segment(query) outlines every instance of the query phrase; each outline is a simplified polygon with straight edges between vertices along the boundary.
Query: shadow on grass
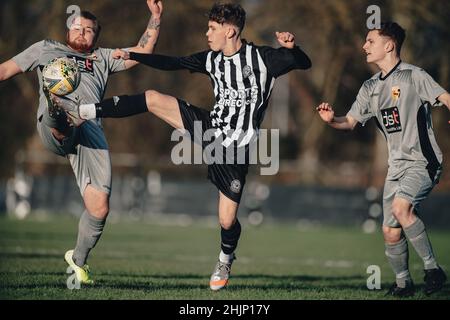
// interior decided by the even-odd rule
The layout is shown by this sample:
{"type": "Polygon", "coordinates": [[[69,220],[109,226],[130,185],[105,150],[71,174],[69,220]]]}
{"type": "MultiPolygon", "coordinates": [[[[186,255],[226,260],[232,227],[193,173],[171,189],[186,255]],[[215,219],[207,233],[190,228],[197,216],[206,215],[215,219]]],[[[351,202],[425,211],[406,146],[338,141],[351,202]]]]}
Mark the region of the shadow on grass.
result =
{"type": "MultiPolygon", "coordinates": [[[[95,288],[135,289],[140,290],[149,288],[170,290],[175,289],[203,289],[208,285],[209,275],[187,274],[169,274],[165,275],[157,274],[125,274],[103,273],[96,273],[92,275],[96,280],[96,284],[95,288]],[[202,282],[197,285],[192,282],[202,282]]],[[[234,285],[231,290],[266,289],[288,289],[292,290],[318,287],[317,282],[322,282],[319,286],[323,288],[323,283],[330,282],[332,287],[339,288],[347,287],[350,288],[361,288],[360,283],[365,283],[361,276],[327,277],[308,276],[304,275],[292,276],[253,274],[255,275],[237,275],[232,277],[234,285]],[[358,282],[358,285],[346,285],[341,282],[350,282],[358,282]],[[254,283],[246,284],[242,283],[250,281],[254,283]]],[[[24,277],[32,277],[33,285],[23,284],[24,285],[4,284],[4,288],[34,288],[38,286],[49,287],[60,286],[54,281],[45,281],[39,278],[43,276],[57,276],[63,279],[67,276],[61,272],[43,272],[32,271],[28,272],[2,272],[0,275],[20,275],[23,281],[24,277]]]]}
{"type": "MultiPolygon", "coordinates": [[[[383,296],[392,283],[382,283],[382,290],[369,291],[366,287],[366,278],[362,275],[331,276],[252,274],[232,275],[229,288],[220,292],[235,295],[243,291],[258,292],[281,291],[281,295],[298,296],[307,300],[309,295],[326,299],[331,294],[339,299],[342,293],[342,299],[348,299],[350,293],[351,297],[373,299],[394,299],[396,298],[383,296]]],[[[106,272],[98,273],[94,272],[93,277],[97,284],[88,290],[98,293],[109,290],[119,290],[142,291],[146,294],[160,296],[160,291],[179,293],[183,291],[209,291],[208,283],[209,279],[209,274],[194,274],[190,273],[180,274],[124,273],[106,272]]],[[[60,271],[39,270],[25,271],[6,271],[0,272],[0,298],[8,297],[7,291],[24,290],[59,290],[67,291],[66,282],[68,275],[60,271]]],[[[446,286],[439,292],[429,297],[422,292],[424,284],[416,284],[416,295],[410,299],[450,299],[450,286],[446,286]]],[[[219,293],[218,297],[225,297],[219,293]]]]}
{"type": "MultiPolygon", "coordinates": [[[[360,275],[334,276],[286,275],[255,274],[233,275],[229,287],[217,293],[215,297],[223,298],[230,294],[234,295],[244,291],[263,292],[280,291],[281,296],[284,296],[283,291],[290,296],[297,296],[303,299],[308,299],[308,296],[325,299],[329,296],[335,299],[348,299],[350,291],[352,297],[370,299],[393,299],[393,297],[385,297],[384,294],[389,287],[391,283],[382,283],[382,290],[370,291],[366,288],[366,278],[360,275]],[[220,294],[225,292],[225,296],[220,294]]],[[[86,292],[101,293],[109,290],[140,291],[149,294],[155,293],[156,297],[161,296],[161,292],[168,291],[164,295],[179,294],[185,291],[209,291],[209,275],[191,274],[148,274],[144,273],[138,274],[112,273],[94,273],[95,285],[91,287],[84,287],[86,292]]],[[[10,290],[51,290],[67,290],[66,281],[67,275],[61,272],[54,271],[46,272],[32,271],[28,272],[2,272],[0,275],[7,276],[13,275],[20,276],[22,283],[11,283],[11,279],[0,285],[0,296],[5,297],[10,290]]],[[[446,286],[439,292],[428,297],[422,293],[423,285],[417,285],[417,294],[409,299],[450,299],[450,286],[446,286]]]]}
{"type": "Polygon", "coordinates": [[[0,260],[11,259],[18,259],[16,258],[23,259],[59,259],[63,260],[63,257],[64,253],[30,253],[10,252],[3,252],[1,253],[0,254],[0,260]]]}
{"type": "MultiPolygon", "coordinates": [[[[237,275],[232,277],[233,285],[228,289],[229,291],[252,290],[286,290],[290,291],[301,290],[325,290],[329,287],[335,290],[354,290],[363,289],[368,290],[361,284],[365,284],[365,279],[360,276],[328,277],[322,277],[302,275],[296,275],[292,276],[253,274],[255,275],[237,275]],[[329,283],[329,286],[324,284],[329,283]],[[253,282],[247,284],[249,281],[253,282]]],[[[156,274],[140,275],[118,274],[98,274],[98,279],[97,284],[103,288],[131,290],[144,290],[148,291],[167,290],[184,290],[203,289],[208,288],[209,275],[185,274],[172,274],[166,275],[156,274]]]]}

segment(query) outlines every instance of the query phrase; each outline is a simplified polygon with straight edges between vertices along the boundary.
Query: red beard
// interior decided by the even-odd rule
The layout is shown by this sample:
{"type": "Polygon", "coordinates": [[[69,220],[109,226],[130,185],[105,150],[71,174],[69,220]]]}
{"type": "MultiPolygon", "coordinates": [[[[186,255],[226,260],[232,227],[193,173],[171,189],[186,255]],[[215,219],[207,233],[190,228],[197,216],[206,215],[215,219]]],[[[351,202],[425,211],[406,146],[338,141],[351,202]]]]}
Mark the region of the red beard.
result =
{"type": "Polygon", "coordinates": [[[88,53],[92,50],[93,46],[89,46],[86,41],[86,40],[83,39],[80,41],[76,39],[81,39],[79,38],[74,39],[76,40],[70,41],[69,36],[69,35],[67,32],[66,41],[67,45],[69,46],[76,51],[82,53],[88,53]]]}

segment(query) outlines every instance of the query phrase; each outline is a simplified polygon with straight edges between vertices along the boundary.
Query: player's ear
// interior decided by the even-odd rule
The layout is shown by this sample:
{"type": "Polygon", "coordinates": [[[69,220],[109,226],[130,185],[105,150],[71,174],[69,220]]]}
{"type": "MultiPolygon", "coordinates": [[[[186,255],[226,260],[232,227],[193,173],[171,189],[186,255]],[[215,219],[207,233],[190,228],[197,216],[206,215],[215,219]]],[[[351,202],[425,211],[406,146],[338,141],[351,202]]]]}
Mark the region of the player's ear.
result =
{"type": "Polygon", "coordinates": [[[230,39],[231,39],[236,36],[237,33],[234,27],[230,26],[229,25],[226,33],[227,38],[230,39]]]}
{"type": "Polygon", "coordinates": [[[395,50],[395,46],[394,41],[390,40],[386,42],[385,47],[386,52],[389,53],[395,50]]]}

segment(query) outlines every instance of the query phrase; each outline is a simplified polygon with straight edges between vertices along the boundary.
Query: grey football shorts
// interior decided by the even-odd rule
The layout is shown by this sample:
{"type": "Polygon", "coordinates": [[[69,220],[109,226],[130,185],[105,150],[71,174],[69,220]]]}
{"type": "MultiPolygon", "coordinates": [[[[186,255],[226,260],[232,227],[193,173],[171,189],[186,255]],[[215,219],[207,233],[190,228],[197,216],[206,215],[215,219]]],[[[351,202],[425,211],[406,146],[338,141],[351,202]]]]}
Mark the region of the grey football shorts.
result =
{"type": "Polygon", "coordinates": [[[384,226],[396,228],[401,227],[399,223],[392,214],[392,204],[395,197],[402,198],[411,203],[416,213],[419,213],[420,204],[428,195],[436,184],[438,183],[440,172],[432,179],[426,168],[418,167],[412,167],[405,170],[404,174],[400,178],[393,180],[386,180],[384,188],[383,199],[383,213],[384,217],[383,222],[384,226]]]}
{"type": "Polygon", "coordinates": [[[109,195],[111,191],[112,174],[111,173],[111,162],[107,142],[103,131],[99,124],[94,120],[84,122],[80,127],[72,129],[72,135],[68,137],[61,143],[52,135],[50,127],[46,126],[42,121],[38,121],[37,126],[38,132],[45,147],[52,152],[60,156],[68,158],[72,167],[81,195],[84,196],[84,191],[89,184],[95,189],[109,195]]]}

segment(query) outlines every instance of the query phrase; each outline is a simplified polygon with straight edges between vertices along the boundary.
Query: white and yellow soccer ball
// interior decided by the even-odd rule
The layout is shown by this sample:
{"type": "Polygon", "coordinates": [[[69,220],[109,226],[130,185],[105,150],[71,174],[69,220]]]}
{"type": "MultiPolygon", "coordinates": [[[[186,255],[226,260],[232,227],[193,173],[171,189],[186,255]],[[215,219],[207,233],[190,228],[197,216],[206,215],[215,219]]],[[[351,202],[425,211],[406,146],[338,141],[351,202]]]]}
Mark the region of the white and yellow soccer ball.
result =
{"type": "Polygon", "coordinates": [[[80,82],[81,77],[81,73],[75,61],[66,57],[61,57],[52,60],[45,66],[42,72],[43,81],[43,85],[52,93],[59,96],[63,96],[72,93],[78,86],[80,82]]]}

